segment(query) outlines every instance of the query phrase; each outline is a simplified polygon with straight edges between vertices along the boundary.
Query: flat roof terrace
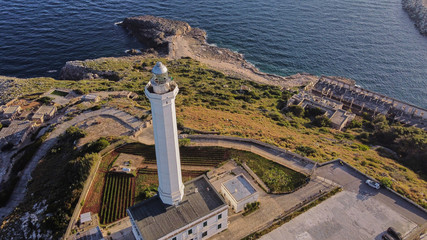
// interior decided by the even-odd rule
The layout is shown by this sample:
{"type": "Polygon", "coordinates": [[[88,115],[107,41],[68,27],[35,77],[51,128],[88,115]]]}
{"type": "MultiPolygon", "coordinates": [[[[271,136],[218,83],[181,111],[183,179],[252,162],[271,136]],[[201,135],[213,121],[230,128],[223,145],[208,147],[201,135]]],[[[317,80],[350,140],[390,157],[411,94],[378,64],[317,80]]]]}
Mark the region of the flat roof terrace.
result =
{"type": "Polygon", "coordinates": [[[231,179],[224,183],[223,184],[224,186],[227,190],[237,202],[255,193],[256,191],[243,175],[239,175],[231,179]]]}

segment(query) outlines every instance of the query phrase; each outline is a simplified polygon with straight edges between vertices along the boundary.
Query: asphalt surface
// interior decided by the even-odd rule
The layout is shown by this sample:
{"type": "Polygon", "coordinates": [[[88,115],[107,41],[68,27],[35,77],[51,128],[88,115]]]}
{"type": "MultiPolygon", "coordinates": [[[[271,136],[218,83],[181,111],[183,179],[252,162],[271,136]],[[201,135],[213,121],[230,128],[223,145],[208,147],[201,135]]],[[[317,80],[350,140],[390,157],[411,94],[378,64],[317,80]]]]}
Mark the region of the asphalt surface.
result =
{"type": "Polygon", "coordinates": [[[388,227],[392,226],[404,236],[412,233],[418,229],[417,226],[427,223],[427,214],[426,212],[410,203],[398,195],[384,188],[376,189],[371,187],[365,183],[366,177],[348,166],[339,164],[337,162],[318,168],[315,173],[319,178],[330,180],[343,186],[343,191],[278,228],[260,238],[263,240],[296,239],[295,240],[338,240],[344,239],[353,240],[380,240],[382,236],[388,227]]]}

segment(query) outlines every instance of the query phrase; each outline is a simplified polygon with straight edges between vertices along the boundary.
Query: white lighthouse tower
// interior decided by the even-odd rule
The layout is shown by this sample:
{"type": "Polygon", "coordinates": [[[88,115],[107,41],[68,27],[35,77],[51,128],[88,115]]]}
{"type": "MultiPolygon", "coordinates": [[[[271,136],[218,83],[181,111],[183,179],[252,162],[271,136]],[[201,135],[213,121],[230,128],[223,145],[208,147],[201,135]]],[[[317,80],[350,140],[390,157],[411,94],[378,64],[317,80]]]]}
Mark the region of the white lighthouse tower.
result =
{"type": "Polygon", "coordinates": [[[157,62],[152,71],[153,75],[150,81],[145,88],[145,93],[150,101],[152,114],[155,143],[155,148],[159,182],[158,193],[163,203],[171,205],[178,205],[182,199],[184,194],[184,186],[182,182],[181,168],[176,119],[175,102],[175,98],[179,90],[177,84],[168,77],[167,68],[161,62],[157,62]]]}

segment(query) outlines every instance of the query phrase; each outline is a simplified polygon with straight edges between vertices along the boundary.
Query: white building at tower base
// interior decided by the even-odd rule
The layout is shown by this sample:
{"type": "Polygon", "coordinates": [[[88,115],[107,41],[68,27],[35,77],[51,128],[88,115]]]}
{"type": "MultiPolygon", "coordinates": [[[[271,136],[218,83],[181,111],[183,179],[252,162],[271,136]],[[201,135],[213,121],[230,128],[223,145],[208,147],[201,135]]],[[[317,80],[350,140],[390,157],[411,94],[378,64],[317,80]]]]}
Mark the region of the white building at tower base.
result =
{"type": "Polygon", "coordinates": [[[185,183],[184,195],[182,201],[177,205],[172,205],[164,204],[158,195],[155,196],[131,207],[127,210],[130,218],[134,235],[137,240],[153,240],[157,239],[172,240],[187,240],[206,239],[228,228],[228,206],[219,194],[204,175],[185,183]]]}

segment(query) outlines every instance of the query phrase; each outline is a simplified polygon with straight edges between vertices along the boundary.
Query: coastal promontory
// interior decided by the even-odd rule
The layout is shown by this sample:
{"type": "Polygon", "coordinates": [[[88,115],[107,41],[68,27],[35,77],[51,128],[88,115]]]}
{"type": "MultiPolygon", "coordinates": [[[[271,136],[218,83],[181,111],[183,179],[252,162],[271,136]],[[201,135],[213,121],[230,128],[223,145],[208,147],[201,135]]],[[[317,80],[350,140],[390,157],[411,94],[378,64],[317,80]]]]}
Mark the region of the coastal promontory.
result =
{"type": "Polygon", "coordinates": [[[410,17],[415,23],[416,27],[417,27],[421,34],[427,35],[427,0],[402,0],[402,4],[403,8],[407,11],[410,17]]]}

